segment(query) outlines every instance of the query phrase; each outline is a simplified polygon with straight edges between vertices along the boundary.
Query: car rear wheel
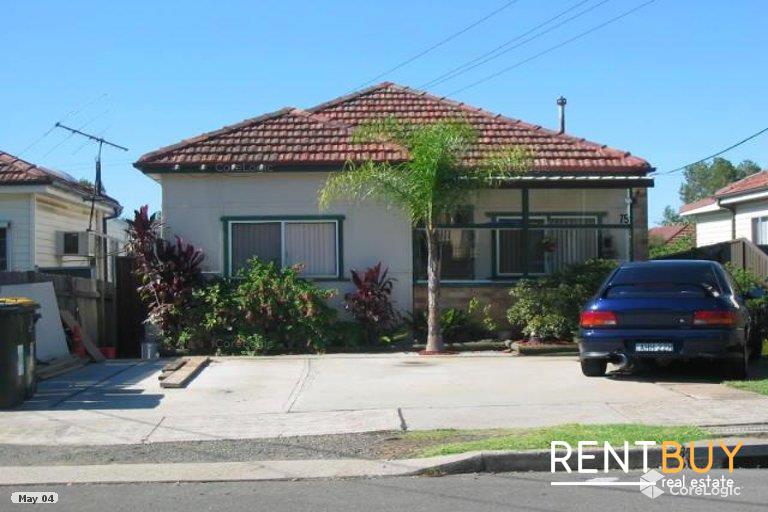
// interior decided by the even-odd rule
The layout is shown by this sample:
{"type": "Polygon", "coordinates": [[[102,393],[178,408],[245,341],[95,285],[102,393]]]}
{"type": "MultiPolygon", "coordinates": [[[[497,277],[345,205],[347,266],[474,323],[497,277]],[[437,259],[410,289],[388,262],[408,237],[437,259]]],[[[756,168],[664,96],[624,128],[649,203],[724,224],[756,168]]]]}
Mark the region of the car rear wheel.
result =
{"type": "Polygon", "coordinates": [[[584,375],[590,377],[597,377],[602,376],[605,374],[607,367],[607,360],[601,359],[581,359],[581,368],[584,375]]]}
{"type": "Polygon", "coordinates": [[[744,380],[748,378],[749,368],[749,347],[744,346],[743,350],[742,357],[737,360],[729,361],[725,367],[729,378],[737,380],[744,380]]]}
{"type": "Polygon", "coordinates": [[[750,341],[750,348],[749,361],[753,362],[759,360],[762,356],[763,340],[758,337],[760,336],[752,335],[750,341]]]}

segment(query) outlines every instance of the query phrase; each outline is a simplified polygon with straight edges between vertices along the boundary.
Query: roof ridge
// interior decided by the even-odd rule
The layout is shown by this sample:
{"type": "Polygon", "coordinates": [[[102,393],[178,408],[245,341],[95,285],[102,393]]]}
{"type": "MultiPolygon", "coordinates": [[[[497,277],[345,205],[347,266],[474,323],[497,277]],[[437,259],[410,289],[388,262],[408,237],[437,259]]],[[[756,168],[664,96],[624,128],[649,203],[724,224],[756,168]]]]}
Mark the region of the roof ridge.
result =
{"type": "MultiPolygon", "coordinates": [[[[0,165],[4,165],[8,168],[9,172],[13,172],[13,166],[20,163],[28,167],[15,172],[28,173],[35,171],[36,176],[33,176],[37,181],[32,180],[25,183],[56,184],[60,184],[81,193],[92,194],[93,190],[86,187],[78,182],[67,179],[67,176],[75,180],[75,178],[64,171],[59,171],[35,164],[4,151],[0,150],[0,165]],[[10,161],[3,162],[2,157],[9,157],[10,161]]],[[[120,204],[117,200],[102,192],[100,197],[118,205],[120,204]]]]}
{"type": "Polygon", "coordinates": [[[385,81],[365,88],[355,91],[321,103],[306,109],[308,112],[315,113],[316,111],[323,110],[327,108],[373,92],[380,89],[399,85],[389,81],[385,81]]]}
{"type": "MultiPolygon", "coordinates": [[[[761,175],[768,175],[768,169],[764,169],[766,170],[761,170],[744,177],[744,178],[728,184],[714,192],[715,197],[728,194],[730,190],[734,188],[736,184],[742,183],[761,175]]],[[[747,189],[743,191],[751,190],[747,189]]]]}
{"type": "Polygon", "coordinates": [[[627,158],[632,158],[650,168],[649,162],[628,152],[582,138],[576,137],[518,119],[510,117],[504,114],[497,113],[444,96],[438,96],[427,91],[391,82],[384,82],[352,94],[343,96],[311,108],[310,111],[321,110],[337,105],[383,88],[391,87],[402,91],[422,96],[443,104],[448,104],[465,111],[485,116],[490,119],[501,120],[528,128],[532,130],[539,130],[552,136],[594,148],[599,148],[607,153],[627,158]]]}
{"type": "Polygon", "coordinates": [[[213,138],[230,132],[239,129],[268,120],[279,117],[293,110],[299,110],[295,107],[287,106],[278,110],[252,117],[230,125],[226,125],[218,129],[207,132],[190,138],[184,139],[176,143],[168,145],[142,155],[136,163],[141,163],[146,162],[158,156],[168,152],[183,148],[189,145],[209,140],[213,138]]]}

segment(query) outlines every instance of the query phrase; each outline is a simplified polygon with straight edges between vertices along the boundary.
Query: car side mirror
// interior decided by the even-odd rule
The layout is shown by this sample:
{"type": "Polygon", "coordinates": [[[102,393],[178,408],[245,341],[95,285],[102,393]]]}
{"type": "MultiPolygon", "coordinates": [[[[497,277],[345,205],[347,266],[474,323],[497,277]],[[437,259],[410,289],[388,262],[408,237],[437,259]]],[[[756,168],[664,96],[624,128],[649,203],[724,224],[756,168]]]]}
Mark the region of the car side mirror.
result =
{"type": "Polygon", "coordinates": [[[744,299],[756,299],[761,298],[766,295],[766,290],[761,287],[754,287],[743,294],[744,299]]]}

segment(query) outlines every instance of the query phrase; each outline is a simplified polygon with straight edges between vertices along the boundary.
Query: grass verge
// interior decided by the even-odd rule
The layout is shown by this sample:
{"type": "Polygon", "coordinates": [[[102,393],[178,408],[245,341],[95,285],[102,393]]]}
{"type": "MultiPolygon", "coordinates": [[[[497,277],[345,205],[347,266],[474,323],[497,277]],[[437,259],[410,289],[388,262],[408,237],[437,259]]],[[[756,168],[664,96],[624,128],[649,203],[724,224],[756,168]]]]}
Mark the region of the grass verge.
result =
{"type": "Polygon", "coordinates": [[[732,381],[725,381],[724,384],[731,387],[738,389],[752,392],[757,393],[764,395],[768,395],[768,379],[762,379],[760,380],[732,381]]]}
{"type": "Polygon", "coordinates": [[[425,457],[453,454],[481,450],[521,450],[548,449],[552,440],[559,440],[567,442],[574,446],[580,441],[596,441],[601,445],[605,440],[615,446],[627,441],[631,444],[639,440],[661,442],[665,440],[674,440],[680,443],[711,437],[711,433],[701,428],[692,426],[660,426],[633,424],[601,424],[595,425],[565,424],[552,427],[480,431],[443,430],[405,433],[402,438],[419,443],[422,447],[415,451],[414,456],[425,457]]]}
{"type": "Polygon", "coordinates": [[[768,343],[763,343],[762,358],[753,367],[751,371],[753,378],[749,380],[727,381],[722,382],[727,386],[764,395],[768,395],[768,343]]]}

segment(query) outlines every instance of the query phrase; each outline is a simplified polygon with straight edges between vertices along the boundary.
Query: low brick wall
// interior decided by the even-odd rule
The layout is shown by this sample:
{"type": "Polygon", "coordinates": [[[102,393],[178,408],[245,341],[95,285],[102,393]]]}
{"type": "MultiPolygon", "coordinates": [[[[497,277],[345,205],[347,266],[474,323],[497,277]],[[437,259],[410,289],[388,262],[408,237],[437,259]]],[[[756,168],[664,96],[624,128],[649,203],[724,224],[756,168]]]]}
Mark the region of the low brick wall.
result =
{"type": "MultiPolygon", "coordinates": [[[[500,326],[507,329],[506,311],[511,304],[509,293],[511,286],[507,286],[476,284],[469,286],[453,286],[444,284],[441,288],[441,307],[445,309],[449,308],[466,309],[470,300],[475,296],[484,303],[492,305],[491,313],[494,319],[498,321],[500,326]]],[[[414,285],[413,298],[414,310],[425,310],[427,305],[427,296],[426,285],[418,284],[414,285]]]]}

